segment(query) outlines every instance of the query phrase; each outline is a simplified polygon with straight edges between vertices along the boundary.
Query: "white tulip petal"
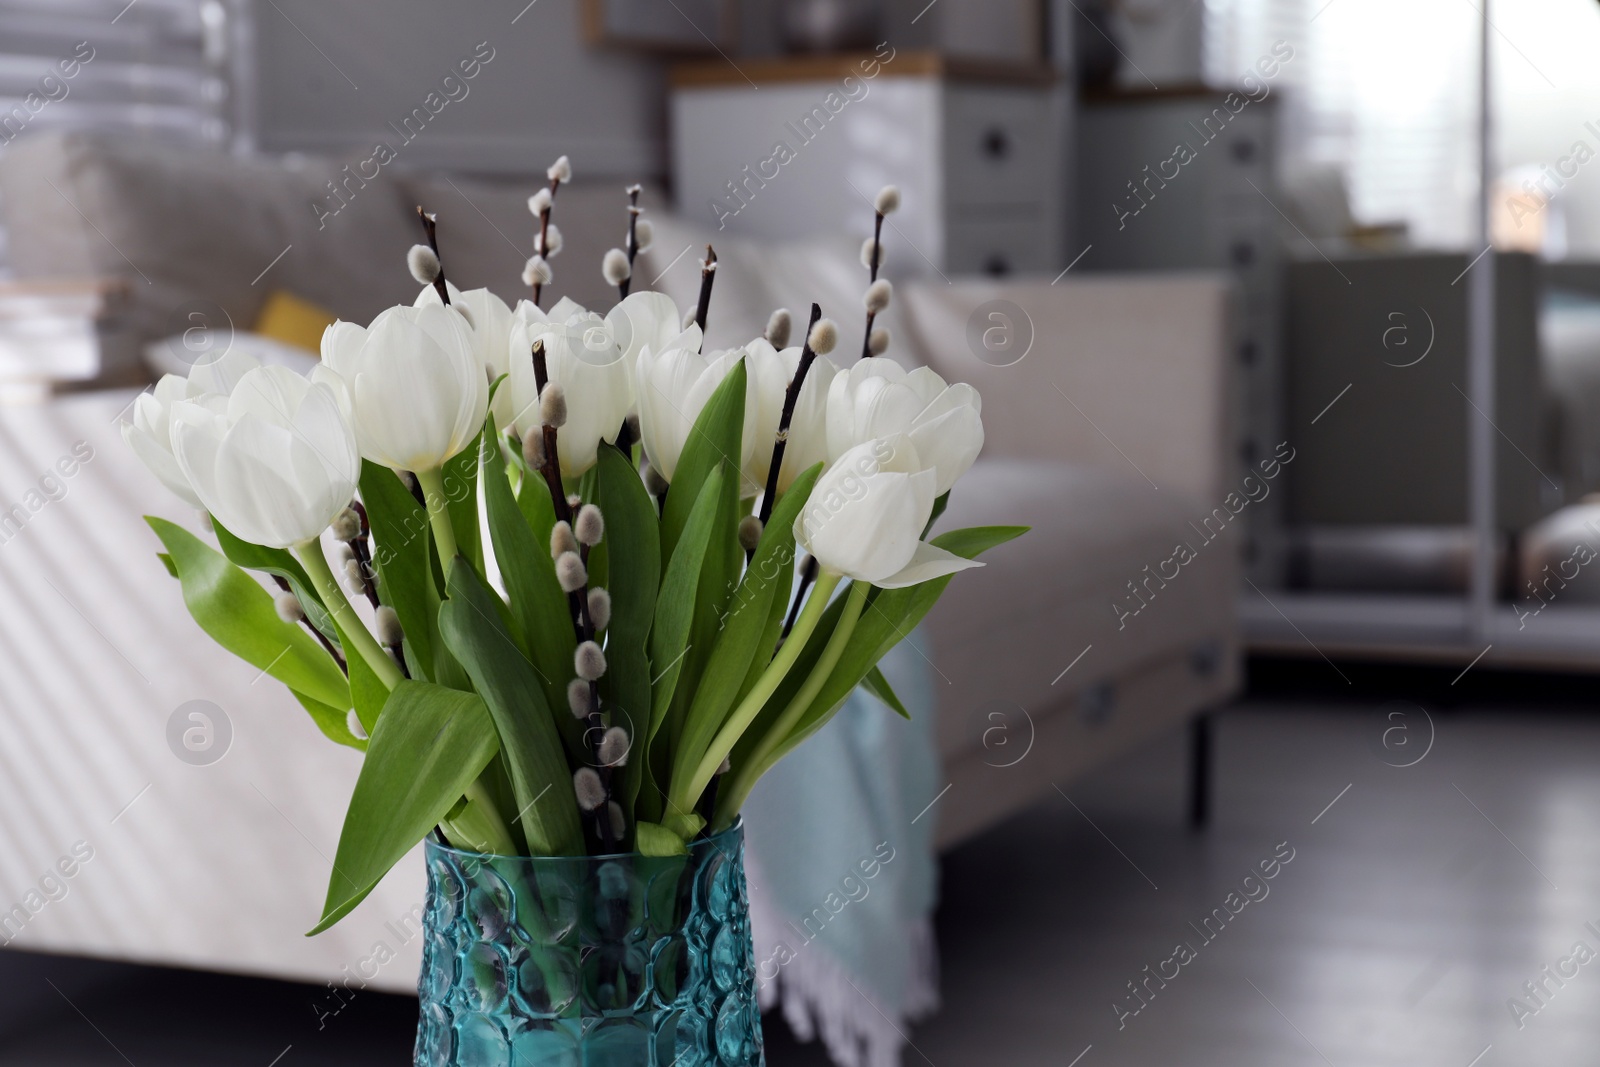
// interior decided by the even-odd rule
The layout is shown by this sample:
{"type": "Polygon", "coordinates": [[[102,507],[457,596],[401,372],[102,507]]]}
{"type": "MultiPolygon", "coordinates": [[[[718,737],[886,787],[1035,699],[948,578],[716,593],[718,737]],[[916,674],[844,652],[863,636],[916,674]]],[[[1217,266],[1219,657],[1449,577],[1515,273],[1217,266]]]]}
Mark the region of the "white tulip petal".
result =
{"type": "Polygon", "coordinates": [[[919,542],[910,562],[898,572],[887,578],[872,583],[882,588],[889,589],[906,587],[964,570],[985,566],[982,562],[961,557],[926,542],[919,542]]]}

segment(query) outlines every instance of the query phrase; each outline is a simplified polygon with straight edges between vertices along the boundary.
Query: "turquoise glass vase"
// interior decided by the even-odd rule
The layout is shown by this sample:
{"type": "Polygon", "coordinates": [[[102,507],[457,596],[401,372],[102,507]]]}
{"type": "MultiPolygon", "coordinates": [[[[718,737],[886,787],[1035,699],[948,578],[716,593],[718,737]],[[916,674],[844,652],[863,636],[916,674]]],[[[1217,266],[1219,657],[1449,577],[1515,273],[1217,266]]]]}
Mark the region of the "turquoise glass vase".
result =
{"type": "Polygon", "coordinates": [[[740,823],[718,835],[694,842],[684,856],[510,857],[461,852],[430,839],[425,843],[428,887],[415,1064],[419,1067],[755,1067],[764,1064],[740,823]]]}

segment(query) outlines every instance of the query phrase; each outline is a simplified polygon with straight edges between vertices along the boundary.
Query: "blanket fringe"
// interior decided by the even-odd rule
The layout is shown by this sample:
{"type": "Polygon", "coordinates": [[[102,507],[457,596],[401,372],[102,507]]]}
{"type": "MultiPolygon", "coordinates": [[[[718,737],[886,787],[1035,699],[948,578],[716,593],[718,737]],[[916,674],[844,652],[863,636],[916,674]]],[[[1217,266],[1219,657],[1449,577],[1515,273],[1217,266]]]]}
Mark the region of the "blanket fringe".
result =
{"type": "MultiPolygon", "coordinates": [[[[780,1004],[787,1023],[800,1041],[808,1042],[820,1037],[837,1067],[900,1067],[905,1024],[931,1015],[939,1007],[937,942],[930,917],[919,917],[901,924],[911,950],[901,1006],[884,1004],[862,987],[833,954],[813,942],[806,943],[765,983],[758,982],[758,1002],[763,1013],[780,1004]]],[[[774,958],[784,924],[754,869],[748,871],[751,920],[757,962],[774,958]]]]}

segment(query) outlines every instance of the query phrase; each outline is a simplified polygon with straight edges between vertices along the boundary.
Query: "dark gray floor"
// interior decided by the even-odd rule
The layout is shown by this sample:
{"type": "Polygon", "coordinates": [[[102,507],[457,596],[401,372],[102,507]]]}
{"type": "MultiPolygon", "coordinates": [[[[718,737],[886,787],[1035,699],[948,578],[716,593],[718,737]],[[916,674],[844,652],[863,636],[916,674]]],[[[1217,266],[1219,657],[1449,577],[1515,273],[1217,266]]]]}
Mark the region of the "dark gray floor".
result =
{"type": "MultiPolygon", "coordinates": [[[[1219,786],[1214,827],[1201,837],[1182,829],[1182,743],[1170,738],[1077,785],[1036,809],[946,858],[941,922],[945,1009],[912,1032],[904,1063],[944,1067],[1148,1065],[1436,1065],[1600,1064],[1600,960],[1578,967],[1574,945],[1600,950],[1600,867],[1600,716],[1540,709],[1535,678],[1527,701],[1446,710],[1418,705],[1258,699],[1221,717],[1217,747],[1219,786]],[[1137,1001],[1128,989],[1147,966],[1170,976],[1137,1001]],[[1244,883],[1252,868],[1293,849],[1270,881],[1244,883]],[[1208,942],[1199,930],[1208,914],[1238,909],[1208,942]],[[1168,962],[1180,942],[1194,953],[1186,962],[1168,962]],[[1508,1000],[1525,1003],[1520,1029],[1508,1000]]],[[[413,1002],[365,994],[319,1032],[306,987],[0,955],[0,995],[24,1016],[0,1033],[0,1065],[187,1067],[200,1064],[354,1065],[407,1063],[413,1002]]],[[[774,1067],[822,1067],[816,1047],[796,1047],[769,1016],[769,1060],[774,1067]]]]}

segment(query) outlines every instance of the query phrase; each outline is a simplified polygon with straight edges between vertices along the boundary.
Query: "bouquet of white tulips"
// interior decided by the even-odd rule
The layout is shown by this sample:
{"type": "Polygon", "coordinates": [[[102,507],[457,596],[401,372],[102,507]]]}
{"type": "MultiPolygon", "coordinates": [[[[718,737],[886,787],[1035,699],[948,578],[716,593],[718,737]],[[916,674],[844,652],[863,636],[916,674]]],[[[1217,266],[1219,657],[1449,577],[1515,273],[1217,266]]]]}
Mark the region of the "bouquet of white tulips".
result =
{"type": "MultiPolygon", "coordinates": [[[[307,377],[230,353],[140,397],[124,436],[164,484],[208,514],[220,552],[173,523],[149,517],[192,616],[219,644],[285,684],[330,739],[364,752],[318,931],[347,914],[403,855],[431,832],[459,848],[504,855],[680,854],[696,836],[729,826],[759,776],[824,724],[859,684],[906,715],[876,664],[930,609],[953,574],[1023,528],[975,527],[925,539],[952,486],[975,460],[983,439],[977,392],[879,357],[889,339],[871,320],[890,300],[877,237],[869,241],[865,357],[842,369],[828,358],[839,332],[814,306],[802,345],[788,345],[789,313],[775,312],[765,336],[727,352],[701,352],[716,259],[708,249],[698,309],[687,321],[664,294],[628,291],[634,258],[649,239],[631,188],[627,247],[608,254],[602,268],[622,298],[604,317],[563,299],[547,312],[538,305],[560,238],[550,220],[556,191],[571,173],[563,157],[530,205],[538,222],[525,280],[534,291],[513,310],[486,289],[463,293],[447,283],[434,240],[434,218],[419,211],[429,243],[411,249],[411,273],[425,286],[413,305],[387,309],[366,327],[339,321],[324,333],[321,364],[307,377]],[[248,575],[267,574],[276,594],[248,575]]],[[[898,197],[891,188],[879,196],[878,228],[898,197]]]]}

